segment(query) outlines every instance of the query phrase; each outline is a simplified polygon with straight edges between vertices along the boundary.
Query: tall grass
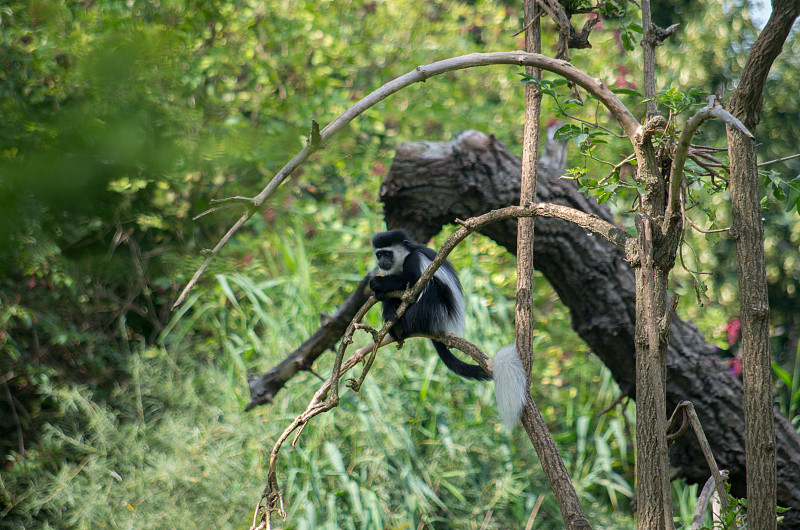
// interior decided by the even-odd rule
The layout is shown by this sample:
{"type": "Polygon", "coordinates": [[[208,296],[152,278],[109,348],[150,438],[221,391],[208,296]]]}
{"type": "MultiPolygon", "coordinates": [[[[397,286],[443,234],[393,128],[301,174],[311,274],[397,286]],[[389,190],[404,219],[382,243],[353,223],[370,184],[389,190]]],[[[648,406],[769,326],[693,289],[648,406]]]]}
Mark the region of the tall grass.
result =
{"type": "MultiPolygon", "coordinates": [[[[5,509],[0,525],[23,528],[247,528],[264,483],[267,457],[277,435],[307,403],[320,381],[310,374],[299,374],[271,404],[246,413],[248,371],[262,372],[278,362],[317,326],[319,310],[332,309],[348,287],[369,267],[368,239],[355,230],[335,226],[323,236],[308,236],[301,223],[291,222],[254,243],[258,258],[217,275],[205,291],[198,291],[161,336],[161,347],[135,347],[115,391],[102,400],[87,387],[47,387],[48,402],[60,409],[60,421],[49,426],[26,463],[19,462],[1,478],[0,491],[5,509]]],[[[413,339],[401,350],[385,348],[359,394],[344,388],[339,409],[312,420],[294,448],[284,447],[278,468],[287,508],[286,528],[523,528],[538,504],[533,528],[560,527],[560,513],[529,442],[520,427],[509,434],[497,421],[492,384],[469,382],[449,374],[425,340],[413,339]]],[[[626,500],[632,493],[631,410],[617,409],[597,416],[619,393],[609,373],[568,327],[568,315],[543,280],[538,279],[534,390],[595,528],[627,528],[633,524],[626,500]]],[[[468,296],[467,337],[491,354],[513,340],[513,258],[479,238],[454,254],[468,296]]],[[[331,356],[323,356],[315,367],[323,376],[330,370],[331,356]]],[[[368,317],[375,324],[377,310],[368,317]]]]}
{"type": "Polygon", "coordinates": [[[262,454],[257,450],[259,441],[274,434],[270,425],[247,420],[225,374],[207,362],[172,356],[162,348],[149,348],[131,354],[129,366],[130,381],[119,385],[106,401],[99,401],[87,388],[45,389],[51,404],[59,409],[62,420],[47,427],[39,444],[29,453],[28,460],[3,476],[0,492],[11,508],[9,517],[0,523],[14,527],[47,528],[172,528],[244,527],[248,517],[247,506],[258,490],[257,481],[250,479],[260,473],[262,454]]]}

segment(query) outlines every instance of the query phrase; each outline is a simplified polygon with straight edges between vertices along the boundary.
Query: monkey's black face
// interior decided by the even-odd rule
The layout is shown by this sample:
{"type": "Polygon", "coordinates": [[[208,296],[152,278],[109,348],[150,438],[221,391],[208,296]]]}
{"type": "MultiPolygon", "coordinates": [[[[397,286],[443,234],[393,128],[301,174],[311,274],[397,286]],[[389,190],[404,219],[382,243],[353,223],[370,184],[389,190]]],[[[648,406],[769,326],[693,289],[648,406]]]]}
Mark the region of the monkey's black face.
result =
{"type": "Polygon", "coordinates": [[[386,250],[382,249],[376,251],[375,254],[378,264],[379,268],[385,271],[389,271],[392,269],[394,261],[394,252],[391,250],[386,250]]]}
{"type": "Polygon", "coordinates": [[[402,270],[404,261],[409,251],[404,245],[393,245],[391,246],[378,248],[374,249],[375,256],[377,260],[381,275],[399,274],[402,270]]]}

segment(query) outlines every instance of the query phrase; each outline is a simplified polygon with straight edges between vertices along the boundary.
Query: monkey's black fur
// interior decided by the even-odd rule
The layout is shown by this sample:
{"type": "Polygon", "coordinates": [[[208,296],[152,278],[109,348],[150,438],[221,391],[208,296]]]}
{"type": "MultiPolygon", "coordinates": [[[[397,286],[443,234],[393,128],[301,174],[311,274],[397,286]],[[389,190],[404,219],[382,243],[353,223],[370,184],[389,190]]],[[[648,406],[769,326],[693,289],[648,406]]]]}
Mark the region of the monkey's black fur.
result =
{"type": "MultiPolygon", "coordinates": [[[[461,334],[463,330],[464,312],[464,299],[457,273],[451,263],[446,260],[425,287],[417,301],[411,305],[390,330],[390,335],[397,341],[416,334],[437,335],[443,333],[461,334]]],[[[400,229],[376,234],[372,241],[379,268],[370,282],[370,287],[383,305],[383,318],[387,321],[397,321],[396,312],[401,302],[399,298],[389,298],[388,293],[392,291],[404,291],[408,286],[413,286],[436,256],[435,252],[423,245],[413,243],[407,233],[400,229]]],[[[431,341],[439,356],[445,365],[456,374],[467,379],[487,380],[492,378],[479,366],[465,363],[454,356],[445,345],[437,341],[431,341]]]]}

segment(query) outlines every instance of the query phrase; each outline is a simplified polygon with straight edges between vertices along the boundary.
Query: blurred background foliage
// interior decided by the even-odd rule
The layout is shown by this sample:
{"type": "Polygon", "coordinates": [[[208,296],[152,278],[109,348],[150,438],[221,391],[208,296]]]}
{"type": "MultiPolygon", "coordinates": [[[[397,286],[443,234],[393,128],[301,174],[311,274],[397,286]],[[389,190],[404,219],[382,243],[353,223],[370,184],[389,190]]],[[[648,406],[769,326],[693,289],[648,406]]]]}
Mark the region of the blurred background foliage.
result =
{"type": "MultiPolygon", "coordinates": [[[[261,490],[269,451],[276,436],[307,403],[319,381],[309,374],[298,376],[271,405],[246,413],[248,372],[264,372],[293,350],[371,267],[368,236],[384,227],[376,197],[398,141],[443,140],[466,128],[482,129],[520,152],[523,94],[518,71],[504,66],[448,74],[397,94],[355,121],[290,179],[215,261],[184,307],[173,316],[169,306],[200,261],[199,250],[214,245],[234,219],[230,210],[192,221],[216,197],[254,194],[303,144],[313,119],[324,125],[366,93],[416,66],[457,54],[521,48],[521,6],[505,1],[457,0],[447,2],[192,0],[6,0],[0,3],[0,435],[0,526],[16,528],[192,527],[247,528],[261,490]]],[[[448,375],[423,340],[397,351],[386,349],[360,394],[345,392],[339,410],[315,420],[280,462],[290,528],[495,528],[559,526],[560,514],[525,436],[497,426],[492,385],[468,383],[448,375]]],[[[569,315],[545,281],[536,278],[536,384],[533,389],[595,528],[631,526],[633,403],[601,413],[619,394],[610,374],[570,329],[569,315]]],[[[731,90],[756,33],[746,2],[655,2],[654,11],[682,24],[675,41],[659,49],[660,86],[714,92],[720,84],[731,90]]],[[[776,402],[796,421],[800,401],[797,321],[800,230],[796,214],[776,194],[765,207],[776,368],[776,402]]],[[[474,238],[452,255],[469,297],[468,337],[490,353],[513,340],[514,259],[487,239],[474,238]]],[[[723,347],[727,322],[736,316],[735,263],[726,237],[687,236],[689,267],[715,272],[703,282],[703,305],[684,295],[680,311],[723,347]]],[[[796,36],[787,43],[768,83],[760,132],[762,160],[786,156],[800,145],[799,96],[791,87],[800,51],[796,36]]],[[[593,50],[574,54],[574,63],[613,86],[630,90],[620,96],[638,110],[638,47],[626,46],[635,20],[607,17],[593,34],[593,50]]],[[[725,192],[704,195],[705,218],[723,227],[728,216],[725,192]]],[[[695,487],[675,483],[676,518],[690,522],[695,487]]],[[[800,169],[796,160],[773,166],[785,193],[800,169]]],[[[572,149],[571,164],[602,175],[608,167],[572,149]]],[[[626,156],[626,144],[612,138],[602,151],[616,163],[626,156]]],[[[694,276],[678,271],[677,292],[693,294],[694,276]]],[[[723,145],[722,129],[712,124],[705,131],[708,144],[723,145]]],[[[624,193],[613,205],[626,223],[624,193]]],[[[596,111],[589,103],[577,113],[592,120],[596,111]]],[[[331,359],[322,358],[316,370],[326,375],[331,359]]],[[[553,51],[552,31],[545,31],[545,50],[553,51]]]]}

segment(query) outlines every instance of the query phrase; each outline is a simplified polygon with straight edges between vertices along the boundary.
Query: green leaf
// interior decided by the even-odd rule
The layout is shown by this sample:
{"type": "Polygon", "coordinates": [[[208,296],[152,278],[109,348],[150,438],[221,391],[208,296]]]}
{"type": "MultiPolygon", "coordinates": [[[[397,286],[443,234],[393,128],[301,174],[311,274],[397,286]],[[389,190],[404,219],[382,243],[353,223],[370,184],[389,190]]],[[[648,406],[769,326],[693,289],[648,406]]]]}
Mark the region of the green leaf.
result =
{"type": "Polygon", "coordinates": [[[588,138],[589,140],[589,136],[586,132],[582,132],[573,136],[573,140],[577,146],[581,146],[588,138]]]}
{"type": "Polygon", "coordinates": [[[792,388],[792,375],[788,371],[784,369],[777,363],[774,361],[770,364],[772,364],[772,368],[776,375],[788,388],[792,388]]]}
{"type": "Polygon", "coordinates": [[[611,91],[616,94],[632,95],[635,96],[641,97],[644,95],[639,92],[635,90],[627,88],[611,88],[611,91]]]}
{"type": "Polygon", "coordinates": [[[582,134],[583,132],[582,128],[571,124],[568,124],[561,127],[555,131],[554,135],[554,139],[565,141],[576,137],[577,136],[582,134]]]}
{"type": "Polygon", "coordinates": [[[628,51],[633,51],[635,48],[635,43],[630,33],[626,32],[621,32],[620,37],[624,48],[628,51]]]}
{"type": "Polygon", "coordinates": [[[522,79],[520,82],[523,84],[534,84],[538,86],[542,86],[542,81],[534,75],[525,73],[518,73],[522,79]]]}

